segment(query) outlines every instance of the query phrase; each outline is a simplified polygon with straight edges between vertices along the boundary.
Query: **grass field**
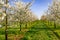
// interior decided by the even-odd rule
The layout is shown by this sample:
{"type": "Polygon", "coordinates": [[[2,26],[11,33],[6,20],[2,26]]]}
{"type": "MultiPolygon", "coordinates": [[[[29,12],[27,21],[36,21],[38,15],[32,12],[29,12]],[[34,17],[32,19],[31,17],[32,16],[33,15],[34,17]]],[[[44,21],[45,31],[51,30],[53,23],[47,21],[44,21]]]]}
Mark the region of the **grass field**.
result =
{"type": "MultiPolygon", "coordinates": [[[[22,28],[21,29],[23,30],[20,31],[19,27],[19,23],[18,25],[16,24],[9,26],[8,27],[8,32],[7,30],[8,36],[8,40],[60,40],[60,25],[59,24],[55,24],[57,25],[55,29],[54,26],[54,22],[49,22],[48,24],[48,21],[41,21],[37,20],[37,21],[27,23],[27,27],[26,24],[22,24],[22,28]]],[[[0,29],[0,40],[5,40],[5,26],[1,28],[0,29]]]]}

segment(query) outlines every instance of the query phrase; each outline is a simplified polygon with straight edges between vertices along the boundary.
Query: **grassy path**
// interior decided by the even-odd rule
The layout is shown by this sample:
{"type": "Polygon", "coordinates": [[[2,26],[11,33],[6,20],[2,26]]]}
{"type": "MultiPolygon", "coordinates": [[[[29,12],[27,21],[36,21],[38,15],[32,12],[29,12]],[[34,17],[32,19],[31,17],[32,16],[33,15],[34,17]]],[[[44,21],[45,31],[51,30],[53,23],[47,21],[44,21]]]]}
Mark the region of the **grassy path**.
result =
{"type": "MultiPolygon", "coordinates": [[[[30,28],[25,28],[27,29],[23,28],[22,29],[21,33],[19,28],[9,28],[8,31],[8,39],[11,40],[60,40],[60,31],[59,33],[60,29],[60,28],[49,28],[45,23],[41,22],[37,21],[39,22],[36,22],[32,23],[32,24],[30,28]],[[56,31],[57,30],[59,31],[56,31]]],[[[5,39],[4,35],[5,33],[3,29],[0,29],[0,40],[4,40],[5,39]]]]}
{"type": "Polygon", "coordinates": [[[27,38],[29,40],[28,36],[29,37],[30,37],[31,40],[36,40],[34,39],[39,40],[60,40],[60,39],[59,35],[55,32],[53,31],[56,30],[56,29],[51,28],[53,29],[49,28],[48,27],[46,24],[42,23],[42,25],[40,23],[37,24],[32,27],[31,28],[28,32],[27,31],[25,36],[27,36],[26,40],[27,38]],[[42,29],[41,26],[42,26],[43,27],[42,29]]]}

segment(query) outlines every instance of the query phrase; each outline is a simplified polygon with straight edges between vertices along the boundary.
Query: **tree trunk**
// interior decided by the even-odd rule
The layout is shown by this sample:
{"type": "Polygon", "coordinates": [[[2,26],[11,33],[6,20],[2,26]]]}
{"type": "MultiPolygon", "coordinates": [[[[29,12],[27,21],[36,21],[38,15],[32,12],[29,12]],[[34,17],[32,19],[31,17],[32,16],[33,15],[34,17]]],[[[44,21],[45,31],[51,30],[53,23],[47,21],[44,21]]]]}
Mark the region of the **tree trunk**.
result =
{"type": "Polygon", "coordinates": [[[21,23],[20,25],[20,32],[21,30],[21,23]]]}
{"type": "MultiPolygon", "coordinates": [[[[7,33],[7,12],[6,14],[7,7],[5,7],[5,9],[6,19],[5,30],[5,40],[8,40],[7,33]]],[[[9,0],[6,0],[5,4],[7,5],[8,1],[9,0]]]]}
{"type": "Polygon", "coordinates": [[[54,20],[54,28],[56,28],[56,22],[54,20]]]}
{"type": "Polygon", "coordinates": [[[27,22],[25,26],[26,26],[25,28],[27,29],[27,28],[27,22]]]}

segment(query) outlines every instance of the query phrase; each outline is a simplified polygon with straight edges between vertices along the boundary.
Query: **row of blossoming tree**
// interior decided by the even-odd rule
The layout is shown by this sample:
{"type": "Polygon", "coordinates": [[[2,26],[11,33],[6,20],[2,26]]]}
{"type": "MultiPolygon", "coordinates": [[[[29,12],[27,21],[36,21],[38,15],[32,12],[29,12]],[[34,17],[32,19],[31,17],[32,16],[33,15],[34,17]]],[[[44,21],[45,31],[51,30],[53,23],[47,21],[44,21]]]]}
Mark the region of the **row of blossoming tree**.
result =
{"type": "Polygon", "coordinates": [[[21,24],[24,23],[30,22],[36,20],[37,20],[37,18],[33,13],[30,8],[31,7],[33,2],[35,1],[33,0],[31,2],[25,3],[21,0],[0,0],[0,25],[4,25],[5,27],[5,36],[6,40],[7,40],[7,30],[8,32],[7,28],[10,23],[11,23],[12,26],[12,22],[16,22],[20,23],[20,32],[21,30],[21,24]],[[13,4],[10,3],[13,2],[13,4]]]}
{"type": "Polygon", "coordinates": [[[57,27],[56,24],[60,24],[60,0],[52,0],[51,6],[49,3],[48,8],[48,10],[44,13],[46,14],[41,17],[42,20],[48,20],[48,22],[49,24],[49,21],[53,21],[54,23],[54,27],[56,28],[57,27]]]}

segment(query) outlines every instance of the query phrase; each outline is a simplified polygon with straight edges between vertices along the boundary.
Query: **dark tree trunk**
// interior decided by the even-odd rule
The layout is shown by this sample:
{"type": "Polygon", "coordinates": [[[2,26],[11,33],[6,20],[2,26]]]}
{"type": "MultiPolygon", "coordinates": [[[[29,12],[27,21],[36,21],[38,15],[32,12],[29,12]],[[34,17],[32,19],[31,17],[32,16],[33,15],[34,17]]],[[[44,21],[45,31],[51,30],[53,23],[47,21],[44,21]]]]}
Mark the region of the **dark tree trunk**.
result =
{"type": "Polygon", "coordinates": [[[21,30],[21,23],[20,25],[20,32],[21,30]]]}
{"type": "Polygon", "coordinates": [[[25,26],[26,26],[26,30],[27,28],[27,22],[25,26]]]}
{"type": "Polygon", "coordinates": [[[54,28],[56,28],[56,22],[54,20],[54,28]]]}
{"type": "MultiPolygon", "coordinates": [[[[7,33],[7,12],[6,14],[7,7],[5,7],[6,19],[5,30],[5,40],[8,40],[7,33]]],[[[7,5],[8,1],[9,0],[5,0],[5,4],[7,5]]]]}

